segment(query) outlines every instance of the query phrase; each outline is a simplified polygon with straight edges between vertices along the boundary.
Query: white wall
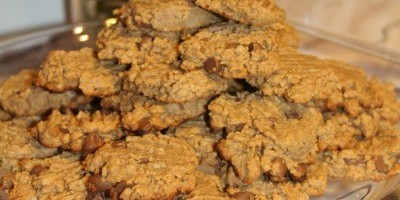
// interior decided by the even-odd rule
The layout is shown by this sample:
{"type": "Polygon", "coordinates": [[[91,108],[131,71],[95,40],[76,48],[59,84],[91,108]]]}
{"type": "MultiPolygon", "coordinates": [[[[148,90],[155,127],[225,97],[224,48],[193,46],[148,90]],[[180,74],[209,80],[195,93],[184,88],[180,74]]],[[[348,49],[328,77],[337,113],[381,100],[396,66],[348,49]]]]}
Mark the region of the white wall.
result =
{"type": "Polygon", "coordinates": [[[43,25],[60,23],[64,21],[66,17],[65,12],[64,4],[64,0],[0,0],[0,35],[12,32],[43,25]]]}

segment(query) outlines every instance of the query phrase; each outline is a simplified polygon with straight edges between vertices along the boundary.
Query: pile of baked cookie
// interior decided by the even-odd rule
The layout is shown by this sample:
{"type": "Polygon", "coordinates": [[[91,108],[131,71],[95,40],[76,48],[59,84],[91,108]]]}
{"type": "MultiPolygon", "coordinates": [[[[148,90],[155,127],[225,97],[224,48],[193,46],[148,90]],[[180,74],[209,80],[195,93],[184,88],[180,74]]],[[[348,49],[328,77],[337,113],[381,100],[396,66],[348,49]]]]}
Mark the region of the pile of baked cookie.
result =
{"type": "Polygon", "coordinates": [[[298,38],[295,30],[286,22],[285,13],[270,0],[132,0],[114,13],[119,21],[99,32],[96,50],[88,48],[68,52],[61,50],[51,52],[38,70],[25,70],[5,81],[0,87],[0,163],[1,191],[10,199],[227,199],[304,199],[324,193],[328,177],[358,180],[383,180],[400,173],[400,136],[395,127],[400,118],[400,105],[396,98],[393,86],[368,77],[363,70],[338,61],[324,60],[297,52],[298,38]]]}

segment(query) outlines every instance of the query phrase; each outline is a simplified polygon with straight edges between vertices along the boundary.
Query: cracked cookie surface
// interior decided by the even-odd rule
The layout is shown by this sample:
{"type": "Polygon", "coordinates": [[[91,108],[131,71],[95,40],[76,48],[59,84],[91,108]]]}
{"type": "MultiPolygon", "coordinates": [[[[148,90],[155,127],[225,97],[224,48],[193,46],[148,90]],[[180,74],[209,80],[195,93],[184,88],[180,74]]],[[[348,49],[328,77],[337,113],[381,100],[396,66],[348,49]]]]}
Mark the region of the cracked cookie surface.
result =
{"type": "Polygon", "coordinates": [[[120,21],[122,21],[128,29],[134,30],[143,29],[154,29],[160,31],[170,31],[177,32],[181,31],[185,32],[190,31],[194,31],[201,27],[220,21],[220,18],[213,14],[195,5],[189,0],[131,0],[128,4],[124,6],[116,12],[120,21]]]}
{"type": "Polygon", "coordinates": [[[0,87],[0,103],[4,109],[11,114],[17,116],[31,116],[40,115],[52,109],[71,108],[79,106],[79,105],[88,103],[90,99],[79,94],[73,91],[69,91],[61,93],[51,93],[48,91],[33,85],[37,77],[37,71],[33,70],[24,70],[16,75],[12,76],[3,83],[0,87]]]}
{"type": "Polygon", "coordinates": [[[130,31],[118,23],[110,27],[106,27],[100,32],[96,43],[99,50],[98,57],[101,59],[105,59],[110,60],[115,59],[122,64],[142,64],[146,62],[171,64],[177,60],[178,56],[179,35],[175,33],[163,32],[158,32],[150,30],[130,31]]]}
{"type": "Polygon", "coordinates": [[[125,128],[132,131],[138,131],[143,134],[147,133],[153,130],[162,130],[169,127],[174,127],[190,119],[198,117],[206,112],[207,99],[202,99],[190,102],[182,103],[164,103],[149,99],[145,97],[141,96],[134,96],[135,100],[130,99],[133,103],[132,108],[134,110],[122,114],[122,123],[125,128]]]}
{"type": "MultiPolygon", "coordinates": [[[[96,174],[100,173],[101,181],[108,185],[110,188],[121,182],[125,182],[127,187],[117,194],[120,199],[166,199],[171,198],[180,193],[186,193],[192,191],[195,187],[196,180],[195,175],[198,161],[194,152],[188,144],[179,139],[167,136],[150,134],[142,137],[127,137],[126,142],[113,143],[105,145],[94,154],[87,157],[85,161],[85,165],[89,171],[96,174]]],[[[97,190],[102,188],[93,188],[97,190]]]]}
{"type": "MultiPolygon", "coordinates": [[[[41,145],[29,131],[29,127],[30,127],[32,123],[32,119],[13,119],[14,120],[0,122],[0,168],[3,168],[12,171],[18,170],[20,168],[18,164],[19,160],[25,158],[43,158],[51,156],[57,153],[57,149],[51,148],[46,147],[41,145]]],[[[35,121],[38,119],[33,119],[35,121]]]]}
{"type": "Polygon", "coordinates": [[[226,95],[222,95],[209,105],[212,128],[226,128],[228,133],[227,138],[221,141],[218,146],[221,156],[232,163],[240,179],[247,183],[251,183],[255,181],[264,173],[269,173],[273,179],[278,182],[283,181],[285,175],[282,171],[289,171],[299,178],[303,176],[300,169],[313,162],[317,149],[317,131],[323,122],[322,115],[315,109],[288,103],[281,99],[264,97],[258,94],[250,94],[242,93],[237,97],[226,95]]]}
{"type": "Polygon", "coordinates": [[[275,5],[274,0],[216,0],[195,0],[194,2],[198,5],[205,9],[216,13],[229,19],[240,22],[245,24],[249,24],[259,26],[264,26],[269,25],[273,23],[280,22],[284,21],[286,17],[285,11],[275,5]]]}
{"type": "Polygon", "coordinates": [[[70,150],[74,152],[80,152],[91,153],[102,146],[104,143],[116,140],[124,136],[120,122],[120,116],[116,113],[105,114],[98,111],[92,114],[84,112],[80,112],[76,115],[72,114],[63,114],[56,110],[46,119],[40,122],[34,127],[33,131],[37,136],[39,140],[43,145],[54,148],[61,148],[65,150],[70,150]]]}
{"type": "Polygon", "coordinates": [[[251,75],[258,75],[269,74],[277,64],[278,56],[275,49],[282,47],[296,47],[298,42],[297,34],[290,25],[282,24],[275,24],[268,27],[255,27],[241,24],[231,23],[227,23],[217,24],[201,30],[193,36],[181,43],[179,48],[182,60],[181,68],[185,70],[191,70],[203,68],[208,72],[212,74],[217,74],[229,78],[245,78],[251,75]]]}
{"type": "Polygon", "coordinates": [[[22,171],[16,173],[12,175],[11,180],[13,187],[9,192],[8,190],[9,199],[50,199],[58,200],[67,199],[85,199],[87,194],[85,184],[87,178],[84,174],[84,170],[79,159],[80,159],[80,155],[75,155],[67,153],[64,153],[56,156],[44,159],[29,159],[22,162],[22,171]]]}
{"type": "Polygon", "coordinates": [[[227,89],[228,85],[226,81],[218,76],[209,74],[202,70],[197,70],[189,72],[183,72],[171,65],[159,64],[146,64],[138,66],[133,66],[127,73],[127,80],[131,85],[130,90],[134,90],[135,92],[140,93],[147,97],[156,99],[162,102],[171,103],[182,103],[191,101],[195,101],[199,99],[206,99],[221,93],[227,89]]]}

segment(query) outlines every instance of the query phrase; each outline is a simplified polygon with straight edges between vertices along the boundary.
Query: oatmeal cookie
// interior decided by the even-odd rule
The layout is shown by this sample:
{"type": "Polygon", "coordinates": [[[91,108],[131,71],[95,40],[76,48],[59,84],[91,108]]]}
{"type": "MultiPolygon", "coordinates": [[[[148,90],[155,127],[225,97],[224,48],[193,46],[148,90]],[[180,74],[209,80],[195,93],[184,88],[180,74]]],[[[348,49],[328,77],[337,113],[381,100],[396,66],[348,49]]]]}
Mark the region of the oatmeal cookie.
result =
{"type": "Polygon", "coordinates": [[[212,74],[217,74],[229,78],[245,78],[251,75],[258,75],[269,74],[278,64],[278,55],[275,49],[285,47],[296,47],[298,42],[297,34],[293,30],[293,28],[286,24],[275,24],[268,27],[255,27],[231,22],[219,24],[203,29],[196,34],[180,44],[180,49],[182,61],[181,68],[185,70],[194,70],[199,68],[203,68],[208,72],[212,74]]]}
{"type": "Polygon", "coordinates": [[[185,32],[190,31],[194,31],[201,27],[203,27],[222,20],[212,13],[205,10],[195,5],[189,0],[130,0],[128,4],[123,6],[122,8],[114,12],[129,30],[148,29],[154,29],[160,31],[170,31],[177,32],[181,31],[185,32]]]}
{"type": "Polygon", "coordinates": [[[265,26],[269,25],[273,23],[285,21],[286,17],[285,11],[275,5],[274,0],[195,0],[194,3],[200,6],[205,9],[216,13],[222,16],[232,20],[237,21],[241,23],[254,25],[259,26],[265,26]]]}
{"type": "Polygon", "coordinates": [[[87,169],[96,176],[96,181],[89,181],[89,189],[93,192],[99,191],[103,192],[113,190],[112,195],[123,199],[169,199],[180,193],[187,193],[191,191],[195,188],[196,180],[196,166],[198,162],[197,158],[194,152],[188,144],[179,139],[163,135],[157,135],[150,134],[142,137],[127,137],[126,141],[115,142],[105,145],[94,154],[89,154],[84,163],[87,169]],[[117,191],[116,188],[121,184],[126,185],[117,191]]]}
{"type": "Polygon", "coordinates": [[[400,139],[398,132],[392,136],[378,136],[371,139],[364,140],[359,142],[352,148],[336,151],[327,151],[323,152],[323,156],[328,165],[329,172],[330,176],[337,178],[343,178],[355,180],[372,180],[376,181],[383,180],[400,173],[400,163],[398,159],[400,155],[400,139]]]}
{"type": "Polygon", "coordinates": [[[37,72],[34,70],[24,70],[16,75],[12,76],[0,86],[0,103],[4,110],[13,115],[18,116],[33,116],[40,115],[52,109],[71,108],[77,107],[83,104],[89,103],[91,99],[83,96],[73,91],[69,91],[61,93],[51,93],[41,88],[35,86],[34,82],[37,78],[37,72]]]}
{"type": "Polygon", "coordinates": [[[247,183],[251,183],[257,180],[262,174],[267,173],[277,182],[285,181],[285,175],[287,171],[300,179],[304,176],[300,169],[306,168],[308,164],[313,162],[317,149],[317,130],[323,123],[322,114],[313,108],[308,108],[301,105],[287,103],[282,99],[274,97],[264,97],[257,93],[250,94],[242,93],[236,97],[224,94],[212,102],[209,106],[212,127],[217,129],[226,128],[228,133],[227,138],[221,141],[218,146],[221,156],[232,163],[240,179],[247,183]]]}
{"type": "Polygon", "coordinates": [[[125,70],[127,66],[115,65],[111,62],[99,61],[96,57],[93,49],[87,48],[83,48],[78,51],[69,51],[69,52],[61,50],[51,52],[42,64],[38,75],[37,84],[50,90],[56,92],[63,92],[69,90],[77,90],[78,88],[87,96],[102,97],[112,95],[118,92],[121,88],[121,78],[118,74],[125,70]]]}
{"type": "Polygon", "coordinates": [[[215,167],[219,164],[219,160],[217,152],[215,148],[214,148],[219,141],[222,137],[222,132],[213,133],[206,125],[206,123],[202,117],[197,119],[191,120],[182,124],[175,128],[175,129],[171,135],[177,138],[183,139],[185,141],[193,148],[200,162],[200,165],[204,165],[204,167],[215,167]]]}
{"type": "Polygon", "coordinates": [[[98,57],[103,60],[111,60],[115,59],[122,64],[136,64],[134,65],[142,64],[146,62],[161,63],[170,64],[176,61],[178,56],[179,35],[176,33],[162,32],[158,32],[151,30],[129,31],[119,23],[110,27],[106,27],[98,34],[98,38],[96,43],[99,50],[98,57]]]}
{"type": "Polygon", "coordinates": [[[76,152],[80,152],[91,153],[95,151],[107,142],[108,142],[120,139],[124,134],[121,128],[120,119],[119,115],[116,113],[105,114],[98,111],[92,114],[84,112],[80,112],[76,115],[72,114],[61,114],[59,110],[54,110],[50,116],[45,120],[40,122],[33,128],[33,132],[42,144],[48,147],[57,148],[59,147],[65,150],[70,150],[76,152]]]}
{"type": "Polygon", "coordinates": [[[25,158],[43,158],[51,156],[57,153],[57,150],[52,148],[48,148],[41,145],[35,140],[34,136],[30,133],[28,129],[36,119],[15,119],[13,120],[0,122],[0,167],[12,171],[19,170],[18,160],[25,158]]]}
{"type": "Polygon", "coordinates": [[[136,96],[133,102],[133,110],[129,112],[122,114],[122,123],[125,129],[132,131],[135,131],[140,134],[144,134],[149,132],[153,130],[161,130],[165,129],[169,127],[174,127],[190,119],[198,117],[206,112],[207,99],[202,99],[194,101],[183,103],[170,103],[168,104],[149,99],[145,97],[140,96],[136,96]]]}
{"type": "Polygon", "coordinates": [[[52,199],[56,200],[67,199],[84,199],[87,195],[85,184],[87,178],[81,165],[80,159],[80,155],[75,155],[67,153],[64,153],[56,156],[44,159],[27,159],[22,162],[22,170],[12,175],[11,180],[14,187],[8,191],[9,199],[52,199]]]}
{"type": "Polygon", "coordinates": [[[189,72],[183,72],[171,65],[159,64],[146,64],[138,66],[133,66],[127,73],[127,80],[131,85],[131,90],[135,90],[135,92],[140,93],[147,97],[156,99],[162,102],[171,103],[181,103],[198,100],[199,99],[207,99],[228,89],[228,82],[218,76],[209,74],[203,70],[197,70],[189,72]]]}
{"type": "Polygon", "coordinates": [[[344,108],[349,115],[355,116],[361,113],[362,109],[378,108],[382,106],[382,97],[380,97],[367,77],[365,72],[360,69],[338,61],[328,60],[321,60],[316,57],[308,55],[300,54],[291,51],[289,52],[280,52],[280,66],[268,76],[256,76],[248,78],[250,84],[260,89],[266,96],[273,96],[275,95],[284,97],[291,102],[304,104],[311,103],[323,110],[335,110],[338,108],[344,108]]]}

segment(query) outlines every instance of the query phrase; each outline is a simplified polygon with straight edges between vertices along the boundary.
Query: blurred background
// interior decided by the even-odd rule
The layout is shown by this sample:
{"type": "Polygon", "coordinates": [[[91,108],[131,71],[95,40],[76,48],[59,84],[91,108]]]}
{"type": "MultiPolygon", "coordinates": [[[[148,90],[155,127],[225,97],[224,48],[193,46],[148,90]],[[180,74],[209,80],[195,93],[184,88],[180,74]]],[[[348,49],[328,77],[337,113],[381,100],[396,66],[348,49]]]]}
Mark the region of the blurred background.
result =
{"type": "Polygon", "coordinates": [[[26,33],[61,25],[105,19],[111,16],[112,10],[119,7],[125,0],[0,0],[0,42],[10,38],[18,36],[26,33]]]}

